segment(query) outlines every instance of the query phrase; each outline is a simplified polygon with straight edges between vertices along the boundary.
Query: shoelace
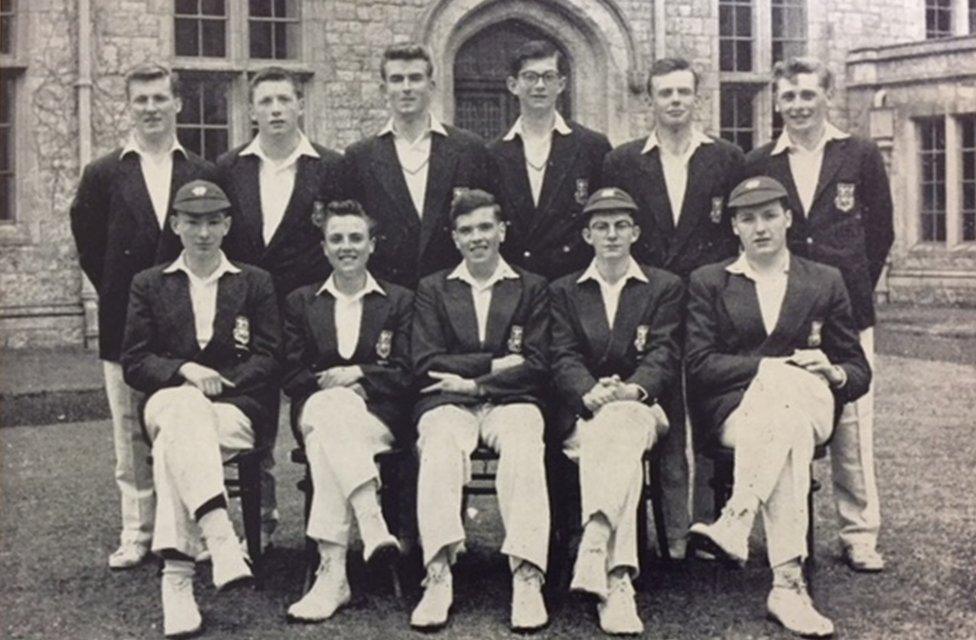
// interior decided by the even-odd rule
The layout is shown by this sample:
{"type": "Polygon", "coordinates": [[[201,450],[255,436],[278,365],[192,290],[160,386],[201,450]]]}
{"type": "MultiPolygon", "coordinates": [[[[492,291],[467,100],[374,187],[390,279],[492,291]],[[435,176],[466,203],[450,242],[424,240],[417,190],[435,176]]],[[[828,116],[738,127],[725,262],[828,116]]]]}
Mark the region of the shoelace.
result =
{"type": "Polygon", "coordinates": [[[527,570],[521,568],[516,572],[518,581],[528,584],[534,584],[541,590],[543,583],[543,577],[540,571],[536,570],[527,570]]]}

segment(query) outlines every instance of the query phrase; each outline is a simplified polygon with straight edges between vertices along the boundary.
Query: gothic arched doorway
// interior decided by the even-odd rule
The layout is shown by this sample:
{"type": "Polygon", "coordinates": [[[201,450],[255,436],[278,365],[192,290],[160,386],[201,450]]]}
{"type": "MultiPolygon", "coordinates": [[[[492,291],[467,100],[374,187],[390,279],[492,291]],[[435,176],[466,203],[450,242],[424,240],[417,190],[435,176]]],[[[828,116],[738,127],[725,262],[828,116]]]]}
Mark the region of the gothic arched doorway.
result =
{"type": "MultiPolygon", "coordinates": [[[[541,31],[520,21],[509,20],[489,26],[471,38],[461,46],[455,58],[453,71],[454,85],[454,125],[473,131],[489,140],[505,133],[519,114],[517,99],[507,90],[508,57],[517,47],[530,40],[544,40],[552,43],[568,61],[566,50],[559,43],[548,37],[541,31]]],[[[566,87],[557,106],[563,117],[570,118],[570,96],[571,78],[567,78],[566,87]]]]}

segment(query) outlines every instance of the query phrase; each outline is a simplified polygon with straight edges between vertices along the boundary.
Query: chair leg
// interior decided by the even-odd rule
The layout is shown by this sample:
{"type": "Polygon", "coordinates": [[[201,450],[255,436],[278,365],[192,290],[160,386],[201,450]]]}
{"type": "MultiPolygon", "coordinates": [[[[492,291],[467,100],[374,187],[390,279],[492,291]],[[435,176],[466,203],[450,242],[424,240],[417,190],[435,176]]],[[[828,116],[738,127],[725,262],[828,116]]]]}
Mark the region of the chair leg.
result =
{"type": "Polygon", "coordinates": [[[811,597],[813,592],[813,583],[815,559],[814,555],[815,553],[814,522],[815,522],[814,503],[815,481],[813,477],[813,465],[811,462],[810,471],[810,486],[807,496],[807,503],[808,517],[806,541],[807,547],[807,556],[803,564],[803,572],[811,597]]]}
{"type": "Polygon", "coordinates": [[[643,589],[648,584],[647,575],[649,568],[648,534],[647,519],[648,514],[647,505],[649,494],[647,483],[643,482],[637,512],[637,535],[638,557],[638,567],[641,578],[641,588],[643,589]]]}
{"type": "Polygon", "coordinates": [[[246,543],[252,563],[252,570],[254,577],[256,590],[261,588],[262,551],[261,546],[261,514],[260,510],[261,500],[260,456],[256,455],[244,456],[238,465],[238,471],[240,483],[241,503],[246,543]]]}
{"type": "MultiPolygon", "coordinates": [[[[303,557],[303,579],[302,594],[307,593],[312,586],[319,562],[318,546],[315,540],[306,535],[303,557]]],[[[304,480],[298,484],[303,489],[304,503],[303,509],[305,530],[307,530],[312,503],[313,493],[312,477],[309,465],[306,462],[304,480]]]]}
{"type": "Polygon", "coordinates": [[[667,534],[664,510],[662,475],[660,464],[650,463],[649,482],[650,482],[649,491],[652,507],[660,559],[667,561],[671,559],[667,534]]]}

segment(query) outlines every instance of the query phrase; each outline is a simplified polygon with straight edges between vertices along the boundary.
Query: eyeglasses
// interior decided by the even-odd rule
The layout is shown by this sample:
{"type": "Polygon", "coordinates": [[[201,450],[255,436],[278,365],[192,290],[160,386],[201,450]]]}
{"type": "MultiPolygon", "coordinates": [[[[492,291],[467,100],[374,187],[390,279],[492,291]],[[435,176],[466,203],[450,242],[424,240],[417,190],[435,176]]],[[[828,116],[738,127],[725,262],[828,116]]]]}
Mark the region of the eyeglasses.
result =
{"type": "Polygon", "coordinates": [[[589,228],[593,233],[604,234],[610,233],[611,225],[618,234],[626,232],[630,230],[635,226],[633,222],[626,220],[618,220],[612,225],[608,222],[604,221],[596,221],[590,224],[589,228]]]}
{"type": "Polygon", "coordinates": [[[542,74],[532,71],[523,71],[518,74],[521,80],[530,85],[534,85],[541,79],[548,85],[552,85],[559,81],[563,77],[558,72],[548,71],[542,74]]]}

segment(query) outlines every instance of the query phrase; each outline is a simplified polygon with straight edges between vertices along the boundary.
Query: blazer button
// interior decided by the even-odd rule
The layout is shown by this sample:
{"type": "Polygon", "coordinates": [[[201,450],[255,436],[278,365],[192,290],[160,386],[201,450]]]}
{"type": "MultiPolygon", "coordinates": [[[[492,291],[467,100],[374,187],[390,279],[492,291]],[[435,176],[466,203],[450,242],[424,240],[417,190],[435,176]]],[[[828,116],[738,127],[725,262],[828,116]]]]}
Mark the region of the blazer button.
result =
{"type": "Polygon", "coordinates": [[[125,249],[123,253],[127,256],[131,255],[131,251],[129,249],[125,249]]]}
{"type": "Polygon", "coordinates": [[[813,238],[812,237],[808,237],[806,238],[806,242],[808,245],[812,245],[814,242],[813,238]]]}
{"type": "Polygon", "coordinates": [[[567,245],[563,245],[562,250],[563,253],[569,253],[570,251],[570,247],[567,245]]]}
{"type": "Polygon", "coordinates": [[[523,257],[527,259],[530,258],[531,258],[531,252],[527,250],[525,252],[524,250],[523,257]]]}

